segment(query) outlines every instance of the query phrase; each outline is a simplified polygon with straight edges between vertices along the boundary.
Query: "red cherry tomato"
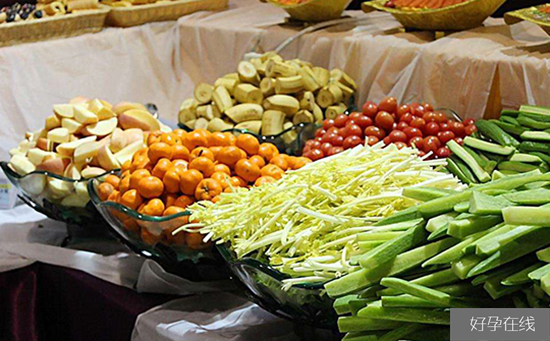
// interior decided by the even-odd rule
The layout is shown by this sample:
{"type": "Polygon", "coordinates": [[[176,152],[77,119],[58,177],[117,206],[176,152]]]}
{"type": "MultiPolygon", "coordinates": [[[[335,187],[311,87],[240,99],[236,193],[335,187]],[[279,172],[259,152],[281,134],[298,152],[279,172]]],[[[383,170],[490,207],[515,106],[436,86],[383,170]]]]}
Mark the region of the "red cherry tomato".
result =
{"type": "Polygon", "coordinates": [[[407,136],[410,139],[414,137],[423,137],[423,134],[421,130],[417,128],[412,127],[408,127],[403,130],[403,131],[407,136]]]}
{"type": "Polygon", "coordinates": [[[443,123],[439,124],[440,130],[441,131],[449,131],[450,129],[450,125],[447,121],[447,123],[443,123]]]}
{"type": "Polygon", "coordinates": [[[333,136],[329,142],[330,143],[334,146],[341,146],[343,145],[344,137],[339,135],[333,135],[333,136]]]}
{"type": "Polygon", "coordinates": [[[354,147],[362,143],[363,142],[361,138],[359,136],[353,135],[351,136],[349,136],[344,139],[343,146],[344,149],[349,149],[354,147]]]}
{"type": "Polygon", "coordinates": [[[316,139],[310,146],[311,149],[320,149],[322,144],[320,141],[316,141],[316,139]]]}
{"type": "Polygon", "coordinates": [[[440,128],[437,122],[430,122],[428,123],[427,123],[424,129],[424,132],[429,136],[437,136],[437,135],[439,132],[440,128]]]}
{"type": "Polygon", "coordinates": [[[464,119],[463,124],[466,126],[474,125],[475,124],[475,120],[471,118],[469,118],[465,120],[464,119]]]}
{"type": "Polygon", "coordinates": [[[345,127],[350,126],[348,125],[356,124],[355,120],[349,119],[348,119],[347,123],[346,121],[345,127]]]}
{"type": "Polygon", "coordinates": [[[321,142],[322,138],[323,137],[315,137],[314,140],[320,142],[321,142]]]}
{"type": "Polygon", "coordinates": [[[333,126],[331,127],[330,128],[326,130],[326,134],[338,134],[339,128],[333,126]]]}
{"type": "Polygon", "coordinates": [[[392,143],[390,138],[391,137],[387,136],[383,139],[383,141],[386,146],[392,143]]]}
{"type": "Polygon", "coordinates": [[[414,136],[416,137],[412,137],[409,141],[409,145],[412,147],[414,147],[420,150],[423,150],[424,143],[424,139],[423,138],[419,136],[414,136]]]}
{"type": "Polygon", "coordinates": [[[369,117],[365,115],[361,115],[361,116],[354,120],[358,126],[362,128],[363,130],[369,126],[371,126],[373,123],[372,119],[369,117]]]}
{"type": "Polygon", "coordinates": [[[477,127],[473,124],[465,127],[465,133],[468,137],[469,136],[473,134],[478,131],[477,127]]]}
{"type": "Polygon", "coordinates": [[[378,108],[381,111],[385,111],[389,113],[396,113],[398,105],[397,100],[396,98],[392,97],[388,97],[384,99],[379,103],[378,108]]]}
{"type": "Polygon", "coordinates": [[[309,147],[316,141],[312,139],[313,140],[310,140],[306,141],[305,146],[309,147]]]}
{"type": "Polygon", "coordinates": [[[434,122],[436,119],[436,114],[433,112],[428,112],[423,115],[423,119],[427,122],[434,122]]]}
{"type": "Polygon", "coordinates": [[[423,157],[427,154],[423,151],[421,149],[418,153],[418,156],[422,158],[423,157]]]}
{"type": "Polygon", "coordinates": [[[410,126],[421,130],[424,131],[424,127],[426,126],[426,122],[424,119],[416,117],[417,118],[414,118],[410,124],[410,126]]]}
{"type": "Polygon", "coordinates": [[[323,129],[327,130],[328,132],[328,129],[334,126],[334,120],[332,119],[325,119],[323,123],[323,129]]]}
{"type": "Polygon", "coordinates": [[[398,119],[401,119],[402,116],[407,113],[410,113],[411,108],[407,104],[399,106],[399,107],[396,112],[398,119]]]}
{"type": "Polygon", "coordinates": [[[307,153],[311,150],[311,147],[306,145],[306,147],[305,145],[302,151],[302,155],[306,154],[307,153]]]}
{"type": "Polygon", "coordinates": [[[423,149],[426,153],[430,152],[430,151],[434,153],[441,147],[441,143],[437,137],[433,136],[429,136],[424,139],[423,149]]]}
{"type": "Polygon", "coordinates": [[[451,156],[451,152],[449,148],[445,147],[440,147],[435,153],[436,157],[439,158],[447,158],[451,156]]]}
{"type": "Polygon", "coordinates": [[[428,112],[433,111],[434,109],[432,105],[428,103],[424,103],[423,105],[425,110],[428,112]]]}
{"type": "Polygon", "coordinates": [[[407,128],[411,128],[409,126],[406,122],[399,122],[396,127],[396,129],[403,131],[407,128]]]}
{"type": "Polygon", "coordinates": [[[367,144],[370,146],[372,146],[379,142],[379,139],[375,136],[368,136],[367,139],[367,144]]]}
{"type": "Polygon", "coordinates": [[[380,111],[376,116],[375,121],[376,125],[381,128],[387,130],[391,130],[395,121],[392,115],[385,111],[380,111]]]}
{"type": "Polygon", "coordinates": [[[408,139],[406,134],[402,131],[398,130],[393,130],[389,135],[391,143],[392,142],[407,142],[408,139]]]}
{"type": "Polygon", "coordinates": [[[451,131],[443,131],[438,134],[438,137],[441,142],[441,143],[445,145],[448,141],[452,140],[455,138],[455,134],[451,131]]]}
{"type": "Polygon", "coordinates": [[[345,127],[341,127],[343,128],[339,128],[338,131],[338,135],[339,135],[345,138],[347,135],[347,133],[345,127]]]}
{"type": "Polygon", "coordinates": [[[464,137],[465,135],[465,128],[462,122],[453,122],[449,124],[452,132],[458,137],[464,137]]]}
{"type": "Polygon", "coordinates": [[[332,137],[336,135],[328,132],[322,137],[321,142],[322,143],[330,142],[332,137]]]}
{"type": "Polygon", "coordinates": [[[385,131],[375,126],[370,126],[365,129],[364,134],[367,136],[376,136],[379,140],[384,138],[386,135],[385,131]]]}
{"type": "Polygon", "coordinates": [[[435,118],[437,123],[446,123],[448,120],[447,116],[442,112],[436,112],[435,114],[435,118]]]}
{"type": "Polygon", "coordinates": [[[306,157],[308,157],[312,160],[315,161],[320,159],[324,157],[325,156],[322,150],[318,149],[313,149],[309,151],[309,156],[306,157]]]}
{"type": "Polygon", "coordinates": [[[322,150],[323,154],[328,155],[329,150],[334,146],[328,142],[324,142],[326,143],[323,143],[321,147],[321,152],[322,150]]]}
{"type": "Polygon", "coordinates": [[[406,113],[400,118],[400,122],[404,122],[410,125],[410,124],[414,118],[414,116],[410,113],[406,113]]]}
{"type": "Polygon", "coordinates": [[[354,135],[360,137],[360,138],[363,137],[363,130],[359,126],[355,124],[352,124],[345,127],[347,135],[348,136],[354,135]]]}
{"type": "Polygon", "coordinates": [[[363,114],[372,119],[374,119],[374,118],[378,112],[378,107],[375,103],[371,102],[367,102],[363,105],[362,110],[363,114]]]}
{"type": "Polygon", "coordinates": [[[349,117],[351,120],[355,120],[357,118],[361,116],[363,116],[363,114],[359,112],[354,112],[350,114],[349,117]]]}
{"type": "Polygon", "coordinates": [[[403,142],[397,141],[399,142],[395,142],[394,145],[397,146],[398,149],[401,149],[407,147],[407,144],[403,142]]]}
{"type": "Polygon", "coordinates": [[[464,142],[462,138],[458,137],[457,136],[454,140],[460,145],[463,145],[464,142]]]}
{"type": "Polygon", "coordinates": [[[326,132],[326,130],[322,128],[321,128],[317,130],[315,134],[315,137],[322,137],[326,132]]]}
{"type": "Polygon", "coordinates": [[[335,146],[337,147],[333,147],[329,150],[328,155],[329,156],[337,154],[345,150],[340,146],[335,146]]]}
{"type": "Polygon", "coordinates": [[[339,114],[334,120],[334,126],[340,128],[344,127],[349,118],[348,116],[344,114],[339,114]]]}
{"type": "Polygon", "coordinates": [[[411,112],[412,112],[414,116],[422,118],[426,111],[424,107],[420,105],[416,105],[418,106],[413,106],[411,112]]]}

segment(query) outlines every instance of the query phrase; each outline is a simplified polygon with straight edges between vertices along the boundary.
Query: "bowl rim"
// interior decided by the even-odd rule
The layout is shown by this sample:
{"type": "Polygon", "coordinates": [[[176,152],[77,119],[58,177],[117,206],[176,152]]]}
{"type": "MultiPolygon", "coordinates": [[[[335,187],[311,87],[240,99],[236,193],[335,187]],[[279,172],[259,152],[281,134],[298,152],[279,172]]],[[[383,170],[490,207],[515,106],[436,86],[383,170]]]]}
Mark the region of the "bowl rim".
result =
{"type": "Polygon", "coordinates": [[[89,178],[74,179],[59,175],[48,171],[42,170],[36,170],[32,172],[22,175],[13,170],[8,161],[0,161],[0,166],[7,176],[10,178],[16,179],[20,181],[30,176],[35,175],[44,175],[48,177],[57,179],[63,181],[72,183],[85,182],[95,179],[103,177],[107,175],[113,174],[119,171],[118,169],[116,170],[107,171],[99,175],[89,178]]]}
{"type": "MultiPolygon", "coordinates": [[[[317,1],[321,2],[325,0],[308,0],[304,2],[297,4],[282,4],[278,2],[275,0],[264,0],[266,1],[260,0],[263,2],[267,2],[276,6],[280,8],[286,9],[290,9],[299,8],[310,4],[313,2],[317,1]]],[[[339,0],[343,2],[345,2],[349,0],[339,0]]],[[[338,1],[336,0],[329,0],[332,1],[338,1]]],[[[350,2],[352,1],[350,0],[348,1],[350,2]]]]}
{"type": "Polygon", "coordinates": [[[383,4],[389,0],[371,0],[363,2],[363,6],[368,6],[380,10],[391,13],[402,14],[430,14],[448,11],[454,9],[466,6],[472,3],[477,2],[483,0],[468,0],[461,3],[441,8],[433,9],[417,9],[407,10],[395,8],[385,7],[383,4]]]}

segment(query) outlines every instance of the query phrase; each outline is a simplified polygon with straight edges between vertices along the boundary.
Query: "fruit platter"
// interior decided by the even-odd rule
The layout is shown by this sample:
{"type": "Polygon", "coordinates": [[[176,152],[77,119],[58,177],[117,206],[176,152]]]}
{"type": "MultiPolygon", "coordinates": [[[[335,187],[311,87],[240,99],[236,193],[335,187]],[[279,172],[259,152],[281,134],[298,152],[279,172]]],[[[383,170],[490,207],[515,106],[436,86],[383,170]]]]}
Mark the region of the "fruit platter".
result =
{"type": "Polygon", "coordinates": [[[345,9],[351,2],[351,0],[335,0],[331,1],[315,0],[260,0],[260,1],[269,3],[285,10],[290,15],[291,19],[304,22],[318,22],[332,20],[340,18],[345,9]]]}
{"type": "Polygon", "coordinates": [[[397,0],[374,0],[363,3],[363,11],[367,12],[371,12],[375,10],[388,12],[407,29],[413,29],[435,31],[450,31],[465,30],[481,26],[485,20],[497,10],[506,0],[453,0],[431,1],[397,0]]]}
{"type": "Polygon", "coordinates": [[[535,6],[514,11],[506,13],[504,17],[506,23],[510,25],[523,21],[528,21],[536,24],[542,28],[546,32],[550,34],[550,4],[542,4],[544,5],[535,6]]]}

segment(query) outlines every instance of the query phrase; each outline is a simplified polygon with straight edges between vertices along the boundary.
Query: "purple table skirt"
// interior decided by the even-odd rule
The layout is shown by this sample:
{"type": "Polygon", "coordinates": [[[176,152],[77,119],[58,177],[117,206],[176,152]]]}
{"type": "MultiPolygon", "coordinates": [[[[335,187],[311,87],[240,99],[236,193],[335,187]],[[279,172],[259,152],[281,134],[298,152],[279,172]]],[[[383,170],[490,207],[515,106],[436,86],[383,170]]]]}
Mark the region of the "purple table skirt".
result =
{"type": "Polygon", "coordinates": [[[109,283],[79,271],[40,263],[36,263],[28,267],[3,273],[0,273],[0,341],[46,341],[50,340],[77,341],[125,341],[130,339],[137,315],[177,297],[168,295],[140,294],[130,289],[109,283]]]}

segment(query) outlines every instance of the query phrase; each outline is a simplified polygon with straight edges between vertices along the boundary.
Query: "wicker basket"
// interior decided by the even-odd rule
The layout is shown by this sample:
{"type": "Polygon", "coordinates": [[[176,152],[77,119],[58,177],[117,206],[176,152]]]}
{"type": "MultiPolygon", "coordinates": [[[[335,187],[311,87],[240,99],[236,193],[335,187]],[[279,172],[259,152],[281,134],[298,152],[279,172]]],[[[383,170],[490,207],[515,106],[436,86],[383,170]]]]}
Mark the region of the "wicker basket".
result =
{"type": "Polygon", "coordinates": [[[59,16],[51,17],[29,21],[23,21],[5,24],[0,25],[0,46],[5,46],[45,40],[70,37],[88,33],[92,33],[101,31],[104,25],[107,14],[110,9],[106,6],[101,5],[100,9],[67,14],[59,16]]]}
{"type": "Polygon", "coordinates": [[[386,0],[374,0],[363,3],[363,11],[368,12],[379,10],[389,12],[406,28],[436,31],[453,31],[470,29],[479,26],[507,0],[472,0],[448,7],[436,9],[405,10],[385,7],[386,0]]]}
{"type": "Polygon", "coordinates": [[[263,2],[268,2],[285,10],[293,19],[308,22],[318,22],[331,20],[340,18],[344,10],[352,0],[312,0],[296,5],[285,5],[280,3],[275,0],[260,0],[263,2]]]}
{"type": "Polygon", "coordinates": [[[228,0],[175,0],[177,1],[138,5],[130,7],[113,7],[107,17],[106,23],[111,26],[120,27],[128,27],[140,25],[150,22],[176,20],[182,16],[199,11],[206,10],[221,10],[227,8],[228,0]]]}
{"type": "Polygon", "coordinates": [[[550,20],[549,22],[541,20],[533,16],[533,12],[534,8],[533,7],[527,8],[509,12],[504,15],[505,22],[510,25],[523,21],[528,21],[536,24],[542,28],[546,33],[550,35],[550,20]]]}

